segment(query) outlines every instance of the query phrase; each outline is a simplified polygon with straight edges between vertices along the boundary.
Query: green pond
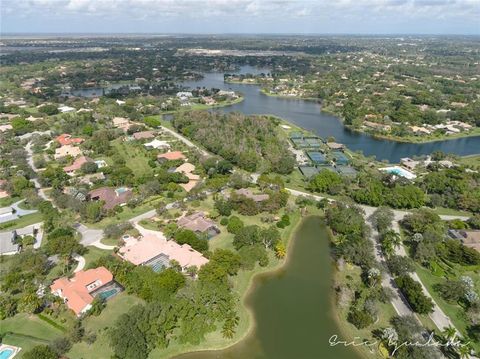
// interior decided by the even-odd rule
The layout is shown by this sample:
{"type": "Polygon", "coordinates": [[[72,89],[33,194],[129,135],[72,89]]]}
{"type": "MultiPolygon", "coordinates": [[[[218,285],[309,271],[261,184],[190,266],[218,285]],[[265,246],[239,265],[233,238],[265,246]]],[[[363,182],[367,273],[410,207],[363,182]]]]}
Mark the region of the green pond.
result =
{"type": "Polygon", "coordinates": [[[332,348],[329,344],[329,338],[336,333],[340,340],[344,340],[334,320],[332,297],[332,264],[329,252],[329,237],[321,217],[307,217],[300,225],[294,235],[288,262],[282,269],[256,277],[246,304],[252,309],[255,319],[256,327],[245,339],[225,350],[194,352],[176,357],[176,359],[210,359],[214,358],[229,359],[360,359],[359,355],[353,349],[338,345],[332,348]]]}

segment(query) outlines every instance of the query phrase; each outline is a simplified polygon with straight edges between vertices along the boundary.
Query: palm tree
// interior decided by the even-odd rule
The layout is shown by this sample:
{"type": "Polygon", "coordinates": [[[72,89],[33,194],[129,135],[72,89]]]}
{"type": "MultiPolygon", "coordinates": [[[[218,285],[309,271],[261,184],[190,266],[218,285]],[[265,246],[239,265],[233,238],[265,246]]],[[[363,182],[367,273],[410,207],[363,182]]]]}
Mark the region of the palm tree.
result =
{"type": "Polygon", "coordinates": [[[457,332],[455,328],[450,325],[451,326],[446,327],[442,332],[442,334],[446,342],[450,340],[453,340],[457,336],[457,332]]]}
{"type": "Polygon", "coordinates": [[[392,230],[389,230],[381,234],[381,243],[382,249],[386,256],[389,257],[395,253],[395,249],[401,244],[401,239],[400,235],[396,232],[392,230]]]}
{"type": "Polygon", "coordinates": [[[463,339],[462,339],[460,345],[456,347],[456,350],[461,359],[466,359],[470,358],[471,352],[472,352],[472,348],[470,342],[463,339]]]}

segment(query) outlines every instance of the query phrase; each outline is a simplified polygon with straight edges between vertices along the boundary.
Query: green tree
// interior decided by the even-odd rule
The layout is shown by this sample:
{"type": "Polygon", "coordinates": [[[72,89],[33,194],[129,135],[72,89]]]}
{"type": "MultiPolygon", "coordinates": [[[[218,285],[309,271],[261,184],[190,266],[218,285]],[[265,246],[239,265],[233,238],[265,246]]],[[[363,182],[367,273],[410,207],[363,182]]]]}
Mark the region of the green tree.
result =
{"type": "Polygon", "coordinates": [[[45,345],[38,345],[23,354],[22,358],[27,359],[57,359],[58,357],[57,353],[50,347],[45,345]]]}

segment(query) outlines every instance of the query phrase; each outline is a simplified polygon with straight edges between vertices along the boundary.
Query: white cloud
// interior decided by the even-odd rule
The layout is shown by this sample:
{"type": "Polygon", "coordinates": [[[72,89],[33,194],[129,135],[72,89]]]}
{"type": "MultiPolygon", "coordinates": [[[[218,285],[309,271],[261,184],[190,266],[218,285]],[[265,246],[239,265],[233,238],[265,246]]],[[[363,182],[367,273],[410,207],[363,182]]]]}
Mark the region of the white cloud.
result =
{"type": "MultiPolygon", "coordinates": [[[[310,28],[314,30],[320,21],[332,27],[331,32],[335,32],[336,27],[346,23],[366,25],[382,21],[387,23],[428,22],[438,21],[437,27],[441,25],[440,21],[448,21],[467,24],[480,32],[478,21],[480,17],[480,0],[0,0],[3,22],[14,24],[16,18],[24,17],[34,20],[49,22],[59,20],[78,22],[96,21],[100,18],[107,23],[139,23],[151,21],[176,21],[182,25],[190,20],[221,24],[227,21],[236,22],[255,22],[261,27],[270,22],[282,28],[282,23],[297,23],[298,29],[305,25],[304,21],[311,21],[310,28]]],[[[293,24],[288,31],[296,32],[296,28],[293,24]]]]}

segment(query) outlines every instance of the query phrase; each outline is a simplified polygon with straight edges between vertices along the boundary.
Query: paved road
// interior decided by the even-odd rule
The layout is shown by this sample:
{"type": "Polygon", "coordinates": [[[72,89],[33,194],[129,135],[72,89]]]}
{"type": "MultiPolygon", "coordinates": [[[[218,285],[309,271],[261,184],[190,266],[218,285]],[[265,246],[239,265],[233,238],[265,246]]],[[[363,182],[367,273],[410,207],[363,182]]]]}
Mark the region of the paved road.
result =
{"type": "MultiPolygon", "coordinates": [[[[33,152],[31,148],[32,147],[32,143],[31,141],[26,145],[25,149],[27,153],[27,161],[29,165],[35,173],[38,173],[39,169],[35,167],[33,159],[33,152]]],[[[36,178],[30,180],[33,182],[38,192],[38,195],[45,200],[50,201],[50,200],[45,193],[44,189],[41,186],[39,182],[36,178]]],[[[51,202],[53,207],[55,207],[55,203],[51,202]]]]}
{"type": "Polygon", "coordinates": [[[7,221],[15,220],[21,217],[38,212],[38,210],[28,210],[20,208],[19,205],[21,203],[25,200],[23,199],[9,206],[0,208],[0,211],[5,210],[5,211],[9,211],[14,208],[14,213],[10,214],[12,215],[4,216],[0,217],[0,223],[9,222],[7,221]]]}
{"type": "Polygon", "coordinates": [[[103,230],[89,228],[81,223],[77,223],[74,227],[81,236],[82,238],[80,243],[85,246],[94,246],[101,249],[108,250],[114,250],[115,246],[103,244],[101,240],[104,236],[103,230]]]}
{"type": "Polygon", "coordinates": [[[174,131],[166,127],[162,126],[160,126],[162,130],[163,130],[183,142],[189,147],[195,148],[199,150],[204,156],[210,156],[210,154],[205,150],[201,148],[189,140],[185,137],[174,131]]]}

